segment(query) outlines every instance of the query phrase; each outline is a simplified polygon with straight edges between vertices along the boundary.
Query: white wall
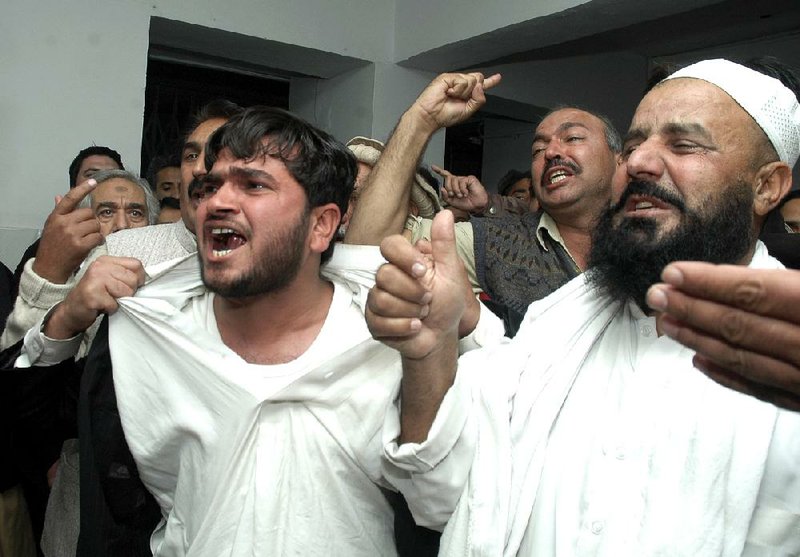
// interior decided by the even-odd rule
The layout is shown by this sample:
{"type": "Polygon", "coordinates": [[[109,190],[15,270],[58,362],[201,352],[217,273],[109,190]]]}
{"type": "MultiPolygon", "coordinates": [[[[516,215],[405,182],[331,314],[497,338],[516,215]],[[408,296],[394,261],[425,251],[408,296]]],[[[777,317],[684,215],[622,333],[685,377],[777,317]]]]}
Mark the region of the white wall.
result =
{"type": "MultiPolygon", "coordinates": [[[[229,2],[170,0],[110,0],[103,2],[88,0],[36,0],[5,5],[0,23],[3,45],[0,54],[0,73],[3,77],[0,104],[3,132],[0,136],[0,166],[3,170],[0,213],[0,259],[12,268],[52,208],[54,196],[68,190],[67,166],[80,149],[93,143],[111,146],[120,152],[127,167],[138,168],[140,148],[150,17],[155,15],[367,60],[390,61],[393,52],[394,0],[303,0],[299,2],[244,0],[229,2]]],[[[350,125],[353,129],[364,127],[372,100],[370,93],[363,100],[365,118],[350,125]]],[[[332,98],[343,95],[350,85],[331,83],[332,98]]],[[[331,109],[330,122],[334,128],[348,127],[331,109]]]]}
{"type": "Polygon", "coordinates": [[[327,131],[344,143],[356,135],[371,136],[373,132],[373,94],[375,78],[375,70],[372,64],[327,80],[308,78],[292,79],[290,85],[289,109],[315,125],[327,131]]]}

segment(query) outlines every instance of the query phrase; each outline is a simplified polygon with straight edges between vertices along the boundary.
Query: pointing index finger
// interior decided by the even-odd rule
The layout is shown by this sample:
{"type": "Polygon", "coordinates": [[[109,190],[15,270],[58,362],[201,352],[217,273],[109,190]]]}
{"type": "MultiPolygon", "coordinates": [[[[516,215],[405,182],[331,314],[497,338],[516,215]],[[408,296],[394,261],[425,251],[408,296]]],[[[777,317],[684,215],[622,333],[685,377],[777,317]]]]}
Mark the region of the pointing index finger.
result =
{"type": "Polygon", "coordinates": [[[452,174],[448,171],[434,164],[431,164],[431,170],[437,174],[443,177],[452,176],[452,174]]]}
{"type": "Polygon", "coordinates": [[[501,74],[497,73],[491,76],[484,79],[482,85],[484,90],[490,89],[500,83],[502,78],[501,74]]]}
{"type": "Polygon", "coordinates": [[[91,177],[89,180],[70,189],[61,199],[57,204],[54,210],[55,213],[62,214],[67,214],[73,211],[88,194],[97,186],[97,182],[91,177]]]}

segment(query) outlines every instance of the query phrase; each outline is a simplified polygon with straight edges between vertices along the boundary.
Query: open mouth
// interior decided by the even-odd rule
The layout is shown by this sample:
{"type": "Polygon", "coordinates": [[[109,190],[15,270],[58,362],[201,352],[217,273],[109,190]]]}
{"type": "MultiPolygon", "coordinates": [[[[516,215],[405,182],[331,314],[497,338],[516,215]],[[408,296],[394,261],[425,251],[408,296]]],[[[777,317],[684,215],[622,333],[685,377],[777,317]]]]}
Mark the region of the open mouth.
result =
{"type": "Polygon", "coordinates": [[[210,229],[211,249],[213,257],[224,257],[248,242],[245,238],[234,230],[229,228],[216,227],[210,229]]]}
{"type": "Polygon", "coordinates": [[[560,182],[570,176],[571,174],[566,171],[567,170],[557,170],[549,175],[547,183],[549,185],[554,184],[560,182]]]}
{"type": "Polygon", "coordinates": [[[555,186],[568,178],[577,174],[578,172],[578,168],[566,161],[555,159],[548,164],[548,167],[543,174],[542,184],[546,187],[555,186]]]}
{"type": "Polygon", "coordinates": [[[631,195],[626,202],[624,210],[626,214],[640,215],[659,210],[671,210],[674,206],[664,201],[654,197],[638,195],[631,195]]]}

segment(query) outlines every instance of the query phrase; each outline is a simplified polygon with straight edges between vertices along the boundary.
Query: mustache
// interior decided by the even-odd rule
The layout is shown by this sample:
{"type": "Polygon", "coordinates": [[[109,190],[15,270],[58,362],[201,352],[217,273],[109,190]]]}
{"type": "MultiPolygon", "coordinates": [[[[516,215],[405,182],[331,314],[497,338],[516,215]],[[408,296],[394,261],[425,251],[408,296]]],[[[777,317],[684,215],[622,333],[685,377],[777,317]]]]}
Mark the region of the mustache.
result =
{"type": "Polygon", "coordinates": [[[187,190],[188,197],[191,199],[197,195],[202,193],[203,187],[204,189],[204,184],[202,180],[195,177],[190,183],[187,190]]]}
{"type": "Polygon", "coordinates": [[[628,183],[628,184],[620,199],[612,208],[612,212],[616,213],[622,210],[631,196],[636,195],[642,195],[658,199],[673,206],[681,212],[686,212],[686,206],[683,200],[670,190],[651,181],[637,180],[628,183]]]}
{"type": "Polygon", "coordinates": [[[552,168],[557,166],[569,168],[574,175],[580,174],[582,170],[578,165],[570,161],[560,158],[555,158],[550,160],[546,163],[542,172],[542,178],[541,182],[543,182],[545,174],[552,168]]]}

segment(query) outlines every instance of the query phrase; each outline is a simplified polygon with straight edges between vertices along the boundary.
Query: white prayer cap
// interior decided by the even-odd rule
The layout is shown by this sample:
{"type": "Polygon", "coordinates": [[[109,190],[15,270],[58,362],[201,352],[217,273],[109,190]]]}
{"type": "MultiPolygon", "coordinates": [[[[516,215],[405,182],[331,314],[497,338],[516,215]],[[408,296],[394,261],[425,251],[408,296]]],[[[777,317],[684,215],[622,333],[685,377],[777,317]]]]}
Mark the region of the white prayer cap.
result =
{"type": "Polygon", "coordinates": [[[800,155],[800,106],[794,93],[777,79],[728,60],[714,59],[699,62],[677,71],[665,79],[684,78],[697,78],[708,82],[720,88],[736,101],[756,122],[766,134],[781,160],[793,167],[800,155]]]}

